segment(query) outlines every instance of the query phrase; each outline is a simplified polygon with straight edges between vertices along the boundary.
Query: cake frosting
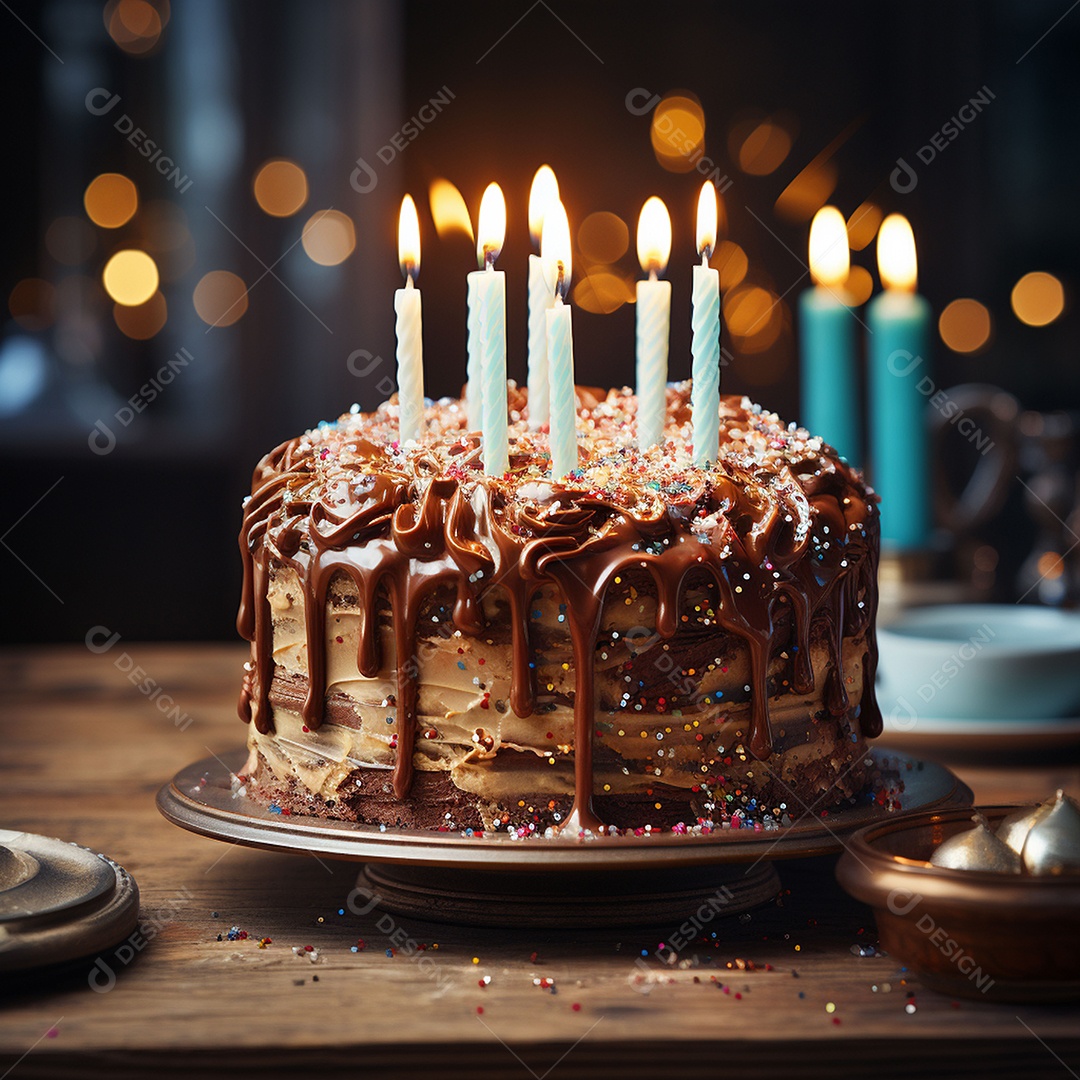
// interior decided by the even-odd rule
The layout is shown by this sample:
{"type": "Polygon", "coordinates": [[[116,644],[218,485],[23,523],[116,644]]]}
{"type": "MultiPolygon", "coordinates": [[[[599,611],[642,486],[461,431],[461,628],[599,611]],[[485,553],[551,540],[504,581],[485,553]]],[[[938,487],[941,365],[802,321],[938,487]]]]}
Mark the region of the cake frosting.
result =
{"type": "Polygon", "coordinates": [[[239,710],[249,726],[248,790],[278,810],[395,826],[507,831],[513,836],[620,829],[698,829],[792,816],[854,795],[866,780],[866,741],[882,730],[874,690],[878,514],[875,494],[824,442],[740,397],[722,397],[719,456],[705,468],[691,463],[690,384],[669,386],[663,443],[644,451],[634,445],[636,400],[630,391],[577,389],[579,467],[562,482],[552,482],[546,433],[529,429],[526,394],[510,384],[509,469],[500,477],[484,475],[480,434],[468,431],[463,402],[447,399],[427,406],[421,441],[399,444],[396,402],[366,414],[355,411],[278,446],[256,468],[239,538],[245,573],[237,628],[252,644],[239,710]]]}

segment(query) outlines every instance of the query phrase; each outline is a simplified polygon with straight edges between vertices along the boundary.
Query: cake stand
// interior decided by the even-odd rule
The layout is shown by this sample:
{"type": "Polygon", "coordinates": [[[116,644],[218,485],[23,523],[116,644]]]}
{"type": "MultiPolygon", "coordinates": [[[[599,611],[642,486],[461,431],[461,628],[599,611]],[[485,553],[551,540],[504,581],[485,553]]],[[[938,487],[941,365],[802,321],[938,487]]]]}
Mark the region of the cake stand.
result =
{"type": "Polygon", "coordinates": [[[235,776],[248,755],[242,750],[199,761],[182,770],[157,793],[157,808],[172,823],[206,837],[266,850],[296,852],[365,863],[349,900],[349,909],[360,915],[376,908],[431,921],[473,925],[565,928],[603,926],[676,924],[708,908],[711,917],[739,914],[775,898],[781,888],[774,860],[840,853],[850,833],[899,813],[888,805],[895,796],[905,812],[972,805],[972,793],[949,769],[879,747],[870,751],[880,779],[851,805],[827,811],[810,807],[786,825],[769,829],[721,829],[702,835],[659,832],[643,835],[514,839],[504,833],[468,834],[461,832],[385,828],[274,812],[250,798],[235,776]],[[888,791],[884,806],[875,796],[888,791]]]}

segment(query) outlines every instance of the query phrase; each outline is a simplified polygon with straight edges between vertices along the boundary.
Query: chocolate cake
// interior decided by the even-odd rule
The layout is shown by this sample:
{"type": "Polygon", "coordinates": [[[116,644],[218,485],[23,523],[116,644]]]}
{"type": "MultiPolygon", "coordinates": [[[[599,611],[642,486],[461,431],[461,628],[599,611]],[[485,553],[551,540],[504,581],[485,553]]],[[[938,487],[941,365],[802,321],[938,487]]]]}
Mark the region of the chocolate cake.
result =
{"type": "Polygon", "coordinates": [[[245,581],[237,628],[252,644],[239,710],[249,729],[248,791],[276,811],[398,827],[507,832],[514,837],[619,830],[700,831],[782,821],[850,798],[866,783],[866,740],[882,730],[874,695],[876,579],[879,525],[876,497],[830,446],[743,398],[723,397],[719,459],[703,469],[692,465],[689,384],[669,387],[664,444],[642,452],[633,443],[635,399],[629,391],[578,391],[579,468],[564,482],[552,483],[546,434],[529,430],[525,394],[510,388],[510,469],[500,478],[483,475],[479,434],[467,430],[463,403],[447,399],[427,407],[422,440],[399,445],[396,403],[326,423],[275,448],[256,467],[240,536],[245,581]]]}

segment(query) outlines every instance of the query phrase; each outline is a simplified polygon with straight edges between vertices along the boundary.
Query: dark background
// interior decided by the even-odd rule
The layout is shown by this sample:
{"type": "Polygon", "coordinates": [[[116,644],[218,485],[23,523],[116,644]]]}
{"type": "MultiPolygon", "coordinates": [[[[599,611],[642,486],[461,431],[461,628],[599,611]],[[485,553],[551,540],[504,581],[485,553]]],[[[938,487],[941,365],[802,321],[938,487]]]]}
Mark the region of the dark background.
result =
{"type": "MultiPolygon", "coordinates": [[[[706,123],[704,151],[728,179],[725,237],[741,246],[750,261],[746,279],[779,298],[780,330],[770,347],[753,352],[724,337],[735,359],[724,373],[726,392],[745,392],[790,419],[800,416],[793,305],[802,288],[809,216],[784,212],[782,196],[825,152],[837,183],[815,203],[833,202],[849,217],[866,203],[910,217],[918,240],[921,290],[937,312],[957,296],[978,298],[993,314],[993,337],[977,355],[956,355],[935,336],[934,377],[941,386],[984,381],[1004,387],[1032,411],[1080,407],[1075,295],[1080,231],[1077,193],[1080,17],[1064,0],[1025,3],[783,4],[495,3],[190,1],[175,4],[154,46],[138,56],[124,50],[106,28],[116,6],[81,0],[14,1],[0,16],[6,139],[3,292],[32,277],[58,290],[37,320],[0,310],[0,450],[5,478],[0,547],[9,641],[81,640],[90,626],[104,625],[128,638],[230,638],[240,578],[235,536],[251,469],[263,451],[352,404],[377,405],[381,377],[392,374],[397,209],[406,189],[416,195],[422,221],[427,393],[457,393],[464,378],[464,274],[476,264],[467,237],[437,238],[428,209],[427,186],[438,176],[457,184],[474,215],[486,183],[496,179],[507,193],[509,229],[499,266],[508,272],[510,375],[524,381],[528,188],[538,164],[554,166],[573,230],[593,211],[610,211],[628,223],[631,249],[615,269],[630,283],[637,275],[632,242],[639,207],[650,193],[664,197],[673,218],[671,378],[689,374],[689,293],[698,174],[662,168],[650,142],[650,118],[627,110],[629,91],[686,92],[699,99],[706,123]],[[169,320],[151,341],[134,341],[121,334],[99,280],[111,252],[140,243],[140,218],[117,230],[98,230],[95,251],[78,267],[60,265],[43,240],[56,217],[81,215],[85,186],[101,172],[125,173],[138,187],[141,208],[162,200],[178,208],[189,240],[163,284],[169,320]],[[307,171],[310,199],[295,217],[269,218],[252,196],[252,177],[273,156],[293,159],[307,171]],[[91,453],[87,436],[183,347],[194,359],[119,436],[108,455],[91,453]],[[195,314],[191,295],[203,273],[223,269],[238,273],[250,290],[248,311],[232,326],[211,328],[195,314]],[[1026,327],[1009,308],[1011,286],[1030,270],[1050,271],[1066,285],[1066,311],[1049,327],[1026,327]],[[296,241],[311,213],[333,207],[356,223],[356,250],[337,267],[315,265],[296,241]],[[915,152],[985,86],[994,99],[902,195],[888,183],[899,156],[916,164],[915,152]],[[751,175],[739,165],[739,134],[768,118],[791,136],[791,148],[768,175],[751,175]],[[112,127],[119,113],[130,115],[193,182],[180,194],[112,127]],[[453,99],[387,166],[376,153],[444,87],[453,99]],[[377,166],[375,188],[359,195],[348,179],[359,156],[377,166]],[[95,117],[84,100],[98,86],[122,97],[113,113],[95,117]],[[363,377],[356,351],[386,360],[363,377]]],[[[633,378],[633,306],[595,315],[584,304],[574,314],[578,381],[611,386],[633,378]]],[[[958,545],[952,572],[969,576],[971,551],[998,550],[988,586],[1008,595],[1038,530],[1016,489],[977,542],[958,545]]],[[[1070,444],[1058,468],[1066,514],[1074,487],[1070,444]]],[[[876,276],[872,243],[852,258],[876,276]]]]}

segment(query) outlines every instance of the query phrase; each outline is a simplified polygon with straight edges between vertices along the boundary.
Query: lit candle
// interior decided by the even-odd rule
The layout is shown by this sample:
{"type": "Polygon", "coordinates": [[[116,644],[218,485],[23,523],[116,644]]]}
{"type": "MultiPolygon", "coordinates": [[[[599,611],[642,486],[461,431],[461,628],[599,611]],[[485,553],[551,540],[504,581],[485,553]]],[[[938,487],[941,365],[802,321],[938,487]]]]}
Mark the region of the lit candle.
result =
{"type": "Polygon", "coordinates": [[[855,320],[850,309],[851,299],[844,289],[850,269],[849,245],[845,220],[838,208],[827,206],[819,210],[812,221],[809,237],[809,268],[815,286],[803,292],[800,299],[802,423],[812,434],[820,436],[853,464],[859,460],[859,401],[857,391],[855,345],[855,320]]]}
{"type": "Polygon", "coordinates": [[[578,465],[576,425],[576,407],[571,310],[564,299],[568,294],[572,271],[572,252],[568,219],[563,205],[558,200],[548,208],[542,228],[541,254],[554,305],[545,313],[550,400],[549,441],[551,451],[553,480],[564,480],[578,465]]]}
{"type": "Polygon", "coordinates": [[[399,219],[398,242],[399,263],[406,282],[405,287],[396,290],[394,303],[396,316],[398,401],[399,407],[399,438],[402,443],[420,438],[424,419],[424,389],[422,355],[422,311],[420,290],[415,285],[420,263],[420,242],[417,209],[410,194],[403,198],[399,219]]]}
{"type": "Polygon", "coordinates": [[[702,468],[717,459],[719,451],[720,341],[720,303],[719,272],[708,265],[716,243],[718,223],[718,207],[716,191],[712,181],[705,181],[700,191],[697,210],[696,247],[702,263],[693,267],[692,362],[692,383],[691,396],[693,435],[693,462],[702,468]]]}
{"type": "Polygon", "coordinates": [[[909,222],[902,216],[894,213],[883,221],[878,235],[877,260],[884,291],[869,304],[867,311],[872,482],[881,497],[881,545],[894,550],[916,550],[927,547],[931,530],[929,461],[924,398],[919,386],[926,373],[931,312],[928,302],[916,293],[917,265],[915,242],[909,222]]]}
{"type": "Polygon", "coordinates": [[[636,290],[636,373],[637,408],[637,440],[639,448],[646,449],[662,442],[666,416],[666,392],[669,342],[671,289],[670,282],[658,280],[658,276],[666,267],[671,247],[671,224],[666,205],[654,195],[645,202],[639,218],[637,241],[638,258],[642,269],[649,275],[648,280],[638,282],[636,290]]]}
{"type": "Polygon", "coordinates": [[[469,372],[470,427],[477,428],[474,404],[478,405],[484,468],[487,475],[502,475],[508,467],[508,420],[506,366],[505,273],[493,268],[504,242],[506,227],[505,200],[498,184],[492,183],[486,188],[481,202],[477,234],[478,263],[483,268],[469,274],[470,322],[469,326],[470,354],[473,370],[469,372]],[[480,391],[478,403],[474,397],[477,385],[480,391]],[[473,348],[473,341],[478,341],[478,348],[473,348]]]}
{"type": "MultiPolygon", "coordinates": [[[[530,254],[528,266],[528,416],[530,429],[537,430],[549,421],[549,383],[547,354],[546,313],[554,303],[554,295],[544,272],[543,261],[539,255],[530,254]]],[[[556,177],[549,166],[543,165],[537,171],[530,190],[528,213],[530,233],[534,247],[539,248],[545,214],[550,205],[560,200],[556,177]]]]}

